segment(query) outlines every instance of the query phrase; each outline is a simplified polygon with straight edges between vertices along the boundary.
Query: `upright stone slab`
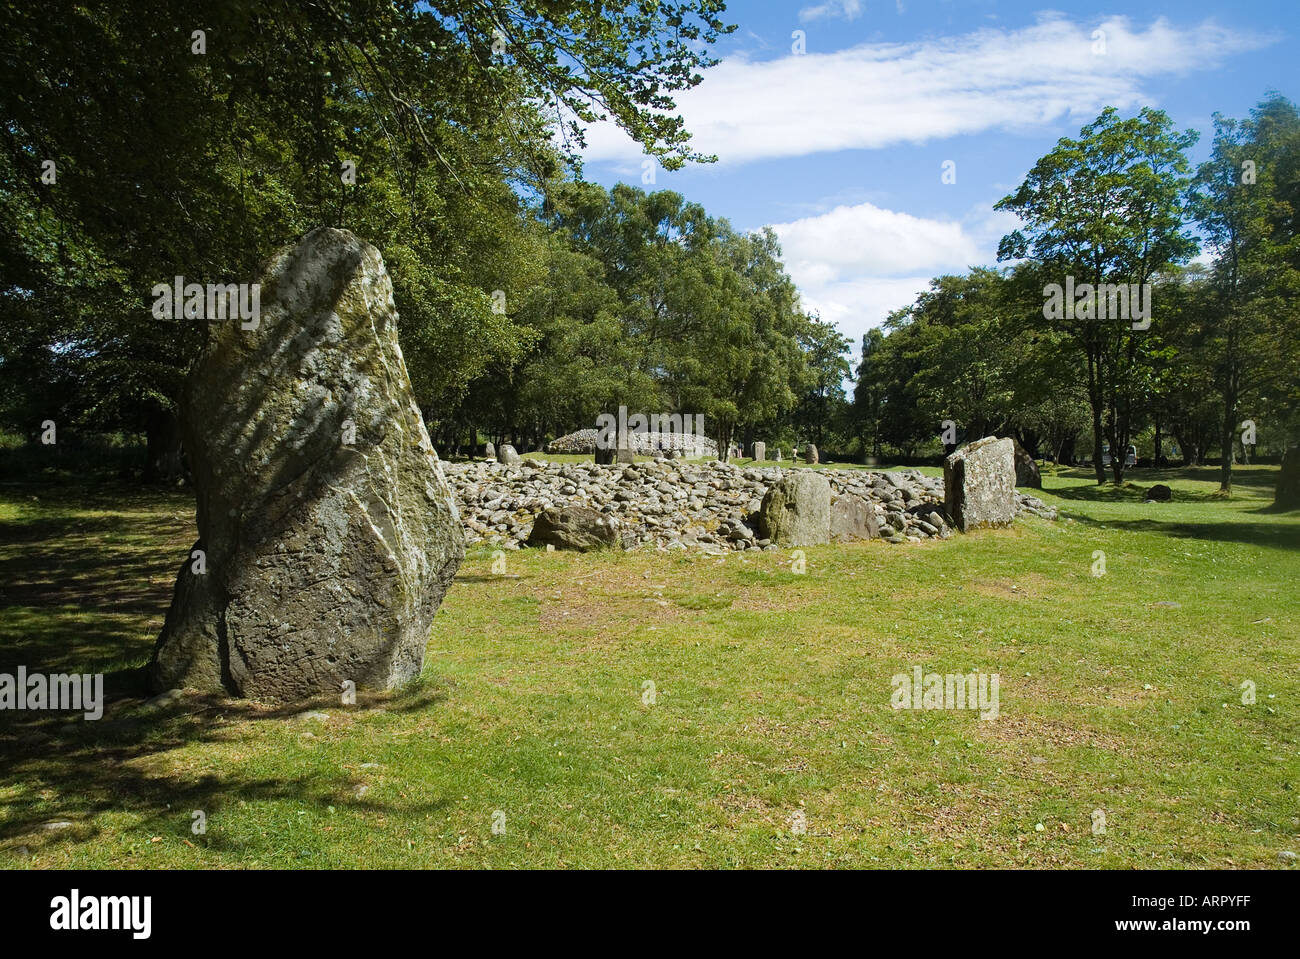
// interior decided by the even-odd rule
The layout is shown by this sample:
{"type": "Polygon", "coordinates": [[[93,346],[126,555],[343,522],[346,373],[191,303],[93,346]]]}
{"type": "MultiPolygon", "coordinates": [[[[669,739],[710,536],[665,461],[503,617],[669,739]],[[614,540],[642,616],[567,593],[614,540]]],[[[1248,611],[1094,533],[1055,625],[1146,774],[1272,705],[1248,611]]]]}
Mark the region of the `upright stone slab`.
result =
{"type": "Polygon", "coordinates": [[[754,460],[758,462],[762,462],[766,460],[766,443],[758,441],[753,444],[754,452],[754,460]]]}
{"type": "Polygon", "coordinates": [[[494,444],[490,441],[485,444],[485,457],[488,459],[495,459],[497,454],[494,444]]]}
{"type": "Polygon", "coordinates": [[[1042,484],[1040,470],[1034,458],[1013,437],[1015,462],[1016,484],[1017,488],[1031,488],[1042,489],[1042,484]]]}
{"type": "Polygon", "coordinates": [[[599,465],[613,465],[615,462],[615,456],[616,450],[612,447],[607,447],[597,444],[594,451],[594,462],[599,465]]]}
{"type": "Polygon", "coordinates": [[[1015,469],[1014,444],[1012,440],[986,437],[961,448],[946,458],[944,469],[945,493],[945,510],[955,527],[964,533],[981,528],[1010,526],[1015,514],[1015,469]]]}
{"type": "Polygon", "coordinates": [[[817,448],[814,444],[810,443],[806,446],[805,459],[807,464],[814,465],[819,464],[819,453],[817,448]]]}
{"type": "Polygon", "coordinates": [[[616,451],[616,462],[619,464],[630,464],[634,463],[634,452],[630,446],[620,446],[616,451]]]}
{"type": "Polygon", "coordinates": [[[521,462],[521,458],[513,446],[509,444],[503,444],[497,452],[497,458],[498,462],[504,465],[517,465],[521,462]]]}
{"type": "Polygon", "coordinates": [[[1300,447],[1292,447],[1285,452],[1275,489],[1275,507],[1285,510],[1300,508],[1300,447]]]}
{"type": "Polygon", "coordinates": [[[873,539],[879,537],[879,523],[874,505],[862,496],[850,493],[846,493],[833,497],[830,513],[830,537],[833,542],[845,542],[873,539]]]}
{"type": "Polygon", "coordinates": [[[464,554],[461,519],[415,401],[400,348],[391,284],[378,249],[345,231],[321,228],[271,258],[262,275],[260,322],[254,330],[233,322],[215,324],[182,392],[182,421],[197,494],[197,522],[205,572],[186,557],[150,667],[150,682],[157,691],[184,685],[279,702],[338,692],[348,681],[360,688],[389,688],[419,675],[433,618],[464,554]]]}
{"type": "Polygon", "coordinates": [[[799,470],[788,474],[768,490],[762,501],[758,512],[757,521],[762,534],[779,546],[792,547],[825,544],[830,540],[831,508],[831,489],[828,480],[814,471],[799,470]]]}

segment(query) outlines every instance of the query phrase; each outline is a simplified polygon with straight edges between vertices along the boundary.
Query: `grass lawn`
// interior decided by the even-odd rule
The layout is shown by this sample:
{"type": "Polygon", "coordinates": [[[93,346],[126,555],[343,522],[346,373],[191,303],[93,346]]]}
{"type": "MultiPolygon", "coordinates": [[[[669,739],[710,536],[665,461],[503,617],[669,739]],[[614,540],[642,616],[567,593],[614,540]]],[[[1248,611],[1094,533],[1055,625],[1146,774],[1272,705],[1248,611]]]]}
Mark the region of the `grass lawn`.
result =
{"type": "Polygon", "coordinates": [[[1168,481],[1176,502],[1146,505],[1138,489],[1097,488],[1082,470],[1047,476],[1044,498],[1062,510],[1058,523],[1029,519],[1012,529],[902,546],[874,543],[806,549],[806,574],[792,573],[790,552],[734,555],[509,553],[506,575],[492,575],[488,550],[469,555],[435,622],[421,682],[399,693],[311,705],[326,719],[245,702],[192,697],[146,712],[140,678],[195,531],[190,495],[64,483],[0,486],[0,670],[103,671],[114,700],[98,723],[51,713],[0,713],[0,867],[789,867],[1278,867],[1280,850],[1300,851],[1300,513],[1269,513],[1275,468],[1243,467],[1233,499],[1215,497],[1215,470],[1135,471],[1138,487],[1168,481]],[[891,709],[891,677],[917,667],[941,673],[999,673],[1000,714],[987,722],[971,711],[891,709]],[[1256,686],[1256,704],[1242,705],[1244,680],[1256,686]],[[1105,552],[1105,575],[1093,576],[1095,550],[1105,552]],[[205,813],[206,833],[192,832],[194,810],[205,813]]]}

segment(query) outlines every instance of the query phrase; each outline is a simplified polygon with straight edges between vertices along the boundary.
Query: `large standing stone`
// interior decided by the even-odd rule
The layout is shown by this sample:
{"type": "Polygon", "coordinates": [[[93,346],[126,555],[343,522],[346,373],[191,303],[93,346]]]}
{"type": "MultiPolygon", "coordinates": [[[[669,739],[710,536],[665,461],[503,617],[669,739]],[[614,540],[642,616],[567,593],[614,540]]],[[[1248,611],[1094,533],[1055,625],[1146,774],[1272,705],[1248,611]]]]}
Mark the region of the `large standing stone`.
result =
{"type": "Polygon", "coordinates": [[[598,444],[594,451],[594,462],[599,465],[613,465],[615,462],[615,454],[616,452],[614,447],[602,446],[598,444]]]}
{"type": "Polygon", "coordinates": [[[587,507],[577,506],[548,508],[537,516],[528,539],[528,545],[533,546],[551,545],[558,549],[570,549],[584,551],[617,548],[621,546],[621,540],[618,521],[612,516],[587,507]]]}
{"type": "Polygon", "coordinates": [[[1016,486],[1020,488],[1042,488],[1041,474],[1035,459],[1013,437],[1015,464],[1016,486]]]}
{"type": "Polygon", "coordinates": [[[490,460],[496,458],[496,450],[494,444],[490,441],[485,444],[485,457],[490,460]]]}
{"type": "Polygon", "coordinates": [[[1291,447],[1284,454],[1279,475],[1275,489],[1275,506],[1280,509],[1287,510],[1300,507],[1300,447],[1291,447]]]}
{"type": "Polygon", "coordinates": [[[831,489],[828,480],[814,471],[795,471],[782,479],[769,489],[761,502],[757,519],[764,536],[771,539],[777,546],[796,547],[829,543],[831,514],[831,489]]]}
{"type": "Polygon", "coordinates": [[[754,461],[758,462],[762,462],[766,460],[766,443],[761,441],[756,441],[753,445],[754,454],[753,457],[754,461]]]}
{"type": "Polygon", "coordinates": [[[498,462],[504,465],[517,465],[521,463],[521,458],[513,446],[509,444],[503,444],[497,452],[497,458],[498,462]]]}
{"type": "Polygon", "coordinates": [[[830,539],[835,542],[842,542],[873,539],[879,536],[878,519],[874,505],[863,497],[855,494],[842,494],[835,497],[831,503],[830,520],[830,539]]]}
{"type": "Polygon", "coordinates": [[[227,321],[215,326],[184,387],[181,415],[197,493],[197,522],[205,572],[187,557],[150,666],[154,689],[190,686],[280,702],[338,690],[350,680],[358,688],[388,688],[418,676],[434,616],[465,552],[460,516],[415,402],[400,347],[391,284],[378,250],[347,232],[321,227],[270,259],[261,278],[261,320],[254,330],[227,321]]]}
{"type": "Polygon", "coordinates": [[[1015,514],[1015,479],[1014,444],[1012,440],[986,437],[959,449],[946,458],[944,468],[945,494],[945,510],[956,528],[964,532],[981,528],[1010,526],[1015,514]]]}
{"type": "Polygon", "coordinates": [[[806,464],[815,465],[819,463],[819,452],[817,448],[814,444],[810,443],[806,446],[805,458],[806,464]]]}

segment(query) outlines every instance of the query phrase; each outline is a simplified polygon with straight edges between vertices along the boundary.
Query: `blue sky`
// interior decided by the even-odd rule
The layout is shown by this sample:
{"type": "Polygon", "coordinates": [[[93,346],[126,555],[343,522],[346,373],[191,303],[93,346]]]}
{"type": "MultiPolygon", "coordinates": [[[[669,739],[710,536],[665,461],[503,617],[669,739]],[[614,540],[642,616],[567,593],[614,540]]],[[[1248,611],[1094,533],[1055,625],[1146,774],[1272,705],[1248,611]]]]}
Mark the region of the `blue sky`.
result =
{"type": "Polygon", "coordinates": [[[653,184],[643,184],[643,157],[621,132],[607,124],[590,131],[584,176],[607,186],[619,181],[679,192],[746,230],[772,225],[781,237],[786,267],[798,285],[804,302],[855,340],[925,288],[931,276],[995,262],[997,241],[1016,221],[991,206],[1017,186],[1036,159],[1112,104],[1129,116],[1146,104],[1166,110],[1178,127],[1200,130],[1203,139],[1192,152],[1194,162],[1206,157],[1214,112],[1243,117],[1269,89],[1299,99],[1300,0],[1129,2],[1114,6],[1060,1],[1050,6],[1002,0],[807,0],[787,3],[732,0],[726,19],[740,27],[717,48],[723,62],[678,101],[699,150],[719,155],[719,163],[670,173],[656,167],[653,184]],[[794,53],[795,30],[803,30],[805,53],[794,53]],[[951,161],[956,183],[943,183],[944,162],[951,161]]]}

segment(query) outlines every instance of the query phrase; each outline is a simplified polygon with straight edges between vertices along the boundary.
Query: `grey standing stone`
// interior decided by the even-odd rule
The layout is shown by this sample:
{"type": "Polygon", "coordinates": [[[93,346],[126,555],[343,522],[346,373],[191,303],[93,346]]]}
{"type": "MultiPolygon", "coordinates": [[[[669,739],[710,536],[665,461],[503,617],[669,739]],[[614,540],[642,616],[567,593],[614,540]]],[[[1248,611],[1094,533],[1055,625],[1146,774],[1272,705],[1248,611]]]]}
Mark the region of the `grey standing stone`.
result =
{"type": "Polygon", "coordinates": [[[758,462],[762,462],[766,460],[766,443],[758,441],[753,444],[753,450],[754,452],[753,459],[758,462]]]}
{"type": "Polygon", "coordinates": [[[963,532],[981,528],[1010,526],[1017,510],[1014,497],[1015,481],[1014,445],[1012,440],[986,437],[959,449],[947,457],[944,467],[945,509],[956,528],[963,532]]]}
{"type": "Polygon", "coordinates": [[[485,444],[485,457],[488,459],[496,459],[496,450],[494,444],[490,441],[485,444]]]}
{"type": "Polygon", "coordinates": [[[806,446],[805,459],[808,464],[814,465],[819,463],[819,453],[817,448],[814,444],[810,443],[806,446]]]}
{"type": "Polygon", "coordinates": [[[1017,488],[1031,488],[1042,489],[1042,484],[1040,470],[1034,458],[1013,437],[1015,462],[1016,484],[1017,488]]]}
{"type": "Polygon", "coordinates": [[[425,429],[401,353],[390,279],[377,249],[346,231],[321,227],[270,258],[261,276],[260,323],[252,330],[231,322],[215,324],[182,392],[182,424],[197,494],[198,549],[205,551],[206,572],[197,574],[187,556],[150,667],[150,683],[158,691],[187,686],[279,702],[338,691],[349,680],[359,688],[389,688],[418,676],[435,613],[465,553],[461,516],[425,429]]]}
{"type": "Polygon", "coordinates": [[[873,539],[879,535],[878,519],[874,505],[861,496],[854,494],[842,494],[835,497],[831,503],[830,522],[830,539],[835,542],[842,542],[873,539]]]}
{"type": "Polygon", "coordinates": [[[617,449],[616,454],[616,460],[618,464],[630,464],[634,463],[634,452],[630,447],[622,446],[617,449]]]}
{"type": "Polygon", "coordinates": [[[768,490],[761,503],[757,516],[761,534],[779,546],[792,547],[825,544],[830,540],[831,488],[827,479],[811,471],[796,471],[780,480],[768,490]]]}
{"type": "Polygon", "coordinates": [[[503,444],[497,452],[497,458],[498,462],[504,465],[517,465],[521,462],[521,458],[513,446],[509,444],[503,444]]]}

